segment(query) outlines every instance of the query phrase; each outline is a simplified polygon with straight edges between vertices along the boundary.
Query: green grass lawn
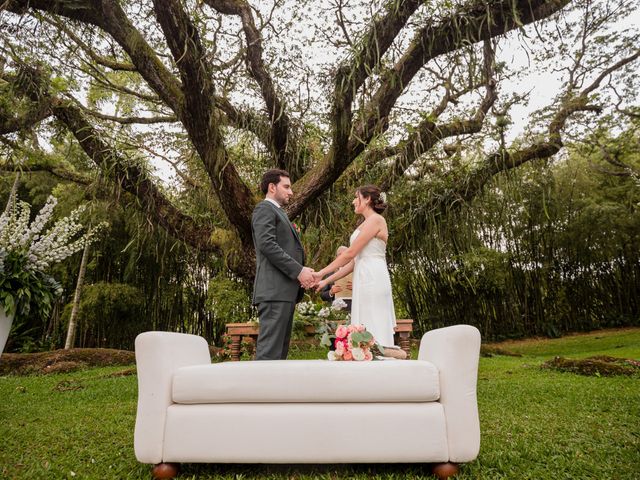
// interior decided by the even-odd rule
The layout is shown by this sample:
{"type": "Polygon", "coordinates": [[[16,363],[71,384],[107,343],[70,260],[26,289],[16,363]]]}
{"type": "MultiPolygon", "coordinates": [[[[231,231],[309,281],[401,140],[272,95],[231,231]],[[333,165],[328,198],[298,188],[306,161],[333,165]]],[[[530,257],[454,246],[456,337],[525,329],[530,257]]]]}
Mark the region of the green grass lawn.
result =
{"type": "MultiPolygon", "coordinates": [[[[565,337],[561,339],[501,343],[499,347],[524,355],[520,357],[500,356],[481,358],[478,387],[482,442],[479,459],[462,467],[459,479],[640,479],[640,377],[586,377],[540,369],[541,363],[558,355],[574,358],[603,354],[640,360],[640,328],[565,337]]],[[[112,376],[124,367],[92,369],[69,374],[23,377],[0,377],[0,477],[11,479],[150,479],[150,467],[137,463],[132,450],[136,403],[136,376],[112,376]]],[[[300,466],[228,465],[190,465],[183,465],[180,479],[339,479],[396,479],[429,477],[428,469],[422,466],[402,465],[300,466]]],[[[293,358],[323,358],[324,350],[293,350],[293,358]]]]}

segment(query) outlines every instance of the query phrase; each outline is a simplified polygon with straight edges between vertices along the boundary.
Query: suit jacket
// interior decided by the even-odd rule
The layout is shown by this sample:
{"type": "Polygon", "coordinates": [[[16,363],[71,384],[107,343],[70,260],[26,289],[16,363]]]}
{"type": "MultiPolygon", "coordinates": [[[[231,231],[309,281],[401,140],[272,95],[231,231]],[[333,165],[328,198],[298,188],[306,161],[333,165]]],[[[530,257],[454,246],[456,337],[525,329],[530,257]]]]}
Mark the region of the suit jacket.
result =
{"type": "Polygon", "coordinates": [[[256,255],[256,271],[252,301],[254,305],[266,301],[298,302],[304,294],[304,290],[297,279],[305,263],[305,253],[298,235],[288,218],[285,211],[268,201],[264,200],[255,207],[252,217],[252,231],[256,255]]]}

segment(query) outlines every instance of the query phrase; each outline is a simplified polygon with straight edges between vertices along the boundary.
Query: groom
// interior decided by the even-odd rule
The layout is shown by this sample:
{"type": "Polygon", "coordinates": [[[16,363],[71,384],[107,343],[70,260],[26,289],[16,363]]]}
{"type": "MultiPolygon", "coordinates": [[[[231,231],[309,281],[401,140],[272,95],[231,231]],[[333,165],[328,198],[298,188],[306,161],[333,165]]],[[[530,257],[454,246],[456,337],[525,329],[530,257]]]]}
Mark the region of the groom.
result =
{"type": "Polygon", "coordinates": [[[254,209],[252,219],[252,230],[256,256],[256,272],[254,284],[253,302],[258,308],[260,327],[256,351],[256,360],[275,360],[287,358],[292,327],[295,305],[303,297],[304,289],[314,285],[313,270],[304,266],[305,254],[299,237],[282,207],[288,204],[293,194],[289,175],[285,170],[273,169],[264,173],[260,186],[265,198],[254,209]]]}

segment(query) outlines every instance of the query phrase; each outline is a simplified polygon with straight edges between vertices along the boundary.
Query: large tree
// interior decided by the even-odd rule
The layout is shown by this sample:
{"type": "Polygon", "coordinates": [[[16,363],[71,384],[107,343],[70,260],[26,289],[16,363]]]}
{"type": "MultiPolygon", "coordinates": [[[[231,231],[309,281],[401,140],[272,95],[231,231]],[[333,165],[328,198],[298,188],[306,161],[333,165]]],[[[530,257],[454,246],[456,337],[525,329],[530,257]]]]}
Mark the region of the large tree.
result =
{"type": "Polygon", "coordinates": [[[259,194],[255,186],[261,170],[274,166],[291,171],[295,196],[287,211],[292,218],[324,208],[318,199],[362,181],[375,181],[394,194],[398,205],[412,209],[411,221],[474,197],[494,175],[536,159],[550,158],[562,150],[564,134],[573,119],[577,137],[603,113],[635,112],[637,31],[624,27],[625,18],[638,9],[639,1],[501,0],[414,1],[410,0],[350,0],[249,2],[245,0],[151,0],[6,0],[1,3],[0,141],[8,154],[1,168],[45,169],[72,181],[87,182],[97,175],[106,178],[139,200],[151,219],[188,244],[228,258],[230,269],[247,278],[254,272],[250,219],[259,194]],[[509,113],[530,100],[526,92],[500,88],[525,68],[505,61],[517,43],[535,65],[561,76],[555,100],[532,116],[526,132],[515,140],[509,134],[509,113]],[[80,146],[94,167],[69,164],[42,143],[72,134],[68,147],[80,146]],[[149,171],[153,162],[165,162],[175,170],[177,183],[171,190],[149,171]],[[608,90],[623,100],[616,104],[608,90]]]}

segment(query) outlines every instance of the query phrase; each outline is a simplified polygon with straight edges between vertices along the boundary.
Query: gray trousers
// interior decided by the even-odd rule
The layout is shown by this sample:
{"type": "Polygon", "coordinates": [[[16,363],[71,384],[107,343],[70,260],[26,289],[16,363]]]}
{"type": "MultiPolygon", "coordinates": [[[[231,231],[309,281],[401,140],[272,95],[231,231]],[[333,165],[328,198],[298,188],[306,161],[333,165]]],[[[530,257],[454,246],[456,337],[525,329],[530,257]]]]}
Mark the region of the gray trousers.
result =
{"type": "Polygon", "coordinates": [[[255,360],[278,360],[287,358],[292,328],[295,303],[291,302],[286,302],[274,301],[272,302],[262,302],[258,304],[258,310],[260,326],[260,330],[257,343],[255,360]]]}

